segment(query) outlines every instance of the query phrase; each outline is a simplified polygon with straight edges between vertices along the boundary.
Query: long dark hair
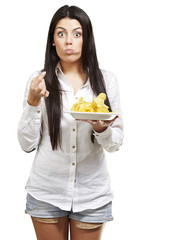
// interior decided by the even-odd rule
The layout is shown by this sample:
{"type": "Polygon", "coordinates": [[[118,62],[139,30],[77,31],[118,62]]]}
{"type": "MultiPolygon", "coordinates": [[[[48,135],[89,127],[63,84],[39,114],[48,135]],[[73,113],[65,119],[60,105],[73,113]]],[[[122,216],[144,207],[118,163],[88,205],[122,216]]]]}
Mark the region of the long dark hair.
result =
{"type": "MultiPolygon", "coordinates": [[[[82,64],[83,70],[89,78],[90,82],[93,92],[97,95],[102,92],[106,93],[102,74],[99,68],[96,52],[95,44],[91,22],[87,14],[81,9],[76,6],[71,6],[65,5],[57,10],[52,19],[49,28],[46,50],[45,59],[44,69],[46,72],[45,81],[47,89],[50,93],[49,97],[45,99],[46,106],[48,118],[49,132],[52,148],[53,150],[57,148],[60,143],[61,131],[60,126],[62,114],[62,90],[59,83],[58,78],[55,72],[56,65],[60,60],[55,48],[53,46],[53,38],[56,25],[60,19],[67,17],[71,19],[75,19],[79,21],[82,27],[83,31],[83,36],[82,59],[82,64]]],[[[111,112],[111,108],[108,97],[104,104],[109,105],[109,109],[111,112]]],[[[91,135],[92,141],[94,141],[93,137],[95,136],[91,135]]]]}

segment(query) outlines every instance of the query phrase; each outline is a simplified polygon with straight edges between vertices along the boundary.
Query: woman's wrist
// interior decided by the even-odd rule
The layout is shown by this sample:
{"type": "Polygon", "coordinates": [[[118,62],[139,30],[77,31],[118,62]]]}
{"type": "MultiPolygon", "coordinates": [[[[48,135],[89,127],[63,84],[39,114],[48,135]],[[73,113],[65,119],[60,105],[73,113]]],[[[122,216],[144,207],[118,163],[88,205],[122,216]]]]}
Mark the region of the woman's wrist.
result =
{"type": "Polygon", "coordinates": [[[107,129],[107,125],[106,127],[93,127],[94,131],[98,132],[99,133],[103,132],[107,129]]]}
{"type": "Polygon", "coordinates": [[[35,106],[35,107],[40,105],[41,101],[41,98],[39,98],[35,97],[30,94],[29,95],[27,101],[29,105],[34,106],[35,106]]]}

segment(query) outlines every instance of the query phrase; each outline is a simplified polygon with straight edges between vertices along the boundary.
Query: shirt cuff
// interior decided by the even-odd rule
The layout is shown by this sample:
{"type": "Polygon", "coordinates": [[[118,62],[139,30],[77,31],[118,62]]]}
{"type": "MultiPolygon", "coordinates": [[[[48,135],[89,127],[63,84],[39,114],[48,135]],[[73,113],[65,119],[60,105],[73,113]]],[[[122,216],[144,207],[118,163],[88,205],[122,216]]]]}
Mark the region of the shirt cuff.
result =
{"type": "Polygon", "coordinates": [[[37,107],[29,105],[27,101],[26,100],[24,111],[24,116],[27,117],[33,118],[36,119],[40,119],[41,117],[41,109],[42,111],[41,105],[37,106],[37,107]]]}
{"type": "Polygon", "coordinates": [[[106,130],[100,133],[99,133],[94,130],[93,131],[93,135],[97,138],[105,138],[111,135],[111,128],[109,125],[106,130]]]}

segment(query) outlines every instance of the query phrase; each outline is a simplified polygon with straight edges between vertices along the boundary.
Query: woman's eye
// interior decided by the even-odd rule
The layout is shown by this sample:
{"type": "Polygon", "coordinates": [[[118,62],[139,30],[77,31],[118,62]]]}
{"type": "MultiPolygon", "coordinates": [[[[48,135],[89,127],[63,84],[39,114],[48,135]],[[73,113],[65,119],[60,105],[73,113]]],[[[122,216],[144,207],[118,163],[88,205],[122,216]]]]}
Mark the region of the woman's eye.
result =
{"type": "Polygon", "coordinates": [[[77,32],[76,32],[72,35],[75,35],[73,36],[77,38],[81,37],[81,33],[77,32]]]}
{"type": "Polygon", "coordinates": [[[61,37],[65,37],[65,33],[63,32],[58,32],[58,36],[61,37]]]}

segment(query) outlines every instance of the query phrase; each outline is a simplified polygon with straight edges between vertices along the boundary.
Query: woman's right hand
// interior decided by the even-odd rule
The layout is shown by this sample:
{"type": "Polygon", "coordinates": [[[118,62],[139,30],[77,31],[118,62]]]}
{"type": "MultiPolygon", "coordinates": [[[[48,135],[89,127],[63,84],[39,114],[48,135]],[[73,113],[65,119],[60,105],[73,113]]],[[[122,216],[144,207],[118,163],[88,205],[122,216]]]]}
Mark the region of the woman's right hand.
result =
{"type": "Polygon", "coordinates": [[[41,102],[41,97],[47,97],[49,96],[49,92],[47,91],[45,82],[44,78],[46,74],[46,72],[42,72],[42,73],[33,79],[30,86],[28,98],[28,104],[32,106],[39,106],[41,102]]]}

